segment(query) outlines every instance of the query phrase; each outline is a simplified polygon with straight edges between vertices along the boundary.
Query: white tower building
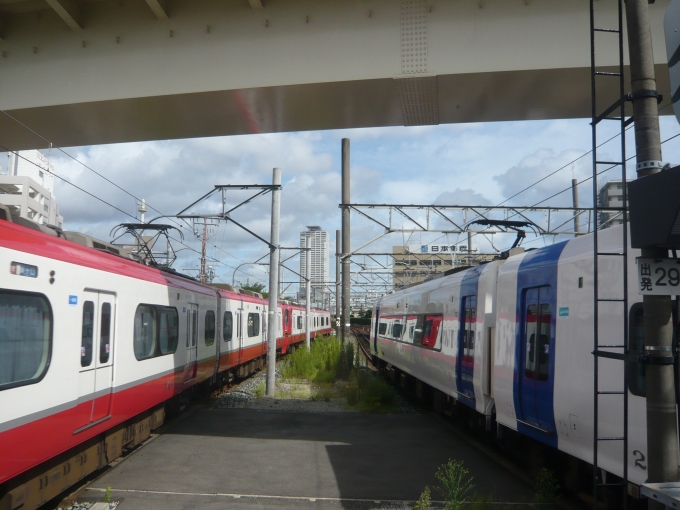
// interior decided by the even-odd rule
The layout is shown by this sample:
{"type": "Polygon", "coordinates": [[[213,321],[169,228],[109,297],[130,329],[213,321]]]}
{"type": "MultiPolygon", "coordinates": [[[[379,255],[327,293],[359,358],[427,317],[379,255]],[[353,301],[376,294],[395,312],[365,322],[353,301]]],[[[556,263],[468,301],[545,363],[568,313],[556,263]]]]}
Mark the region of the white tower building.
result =
{"type": "Polygon", "coordinates": [[[17,154],[7,153],[6,157],[0,158],[0,205],[8,206],[12,214],[31,220],[40,224],[52,225],[61,228],[63,224],[63,217],[59,215],[56,200],[53,194],[54,184],[53,165],[43,154],[36,150],[21,151],[17,154]]]}
{"type": "MultiPolygon", "coordinates": [[[[311,281],[313,293],[320,297],[327,290],[326,284],[329,280],[329,233],[325,231],[319,226],[307,226],[308,230],[300,233],[300,246],[304,248],[306,245],[306,240],[310,238],[311,244],[311,281]]],[[[306,263],[307,251],[302,250],[300,260],[300,274],[306,278],[306,263]]],[[[303,296],[306,283],[306,279],[301,279],[300,284],[300,291],[303,296]]]]}

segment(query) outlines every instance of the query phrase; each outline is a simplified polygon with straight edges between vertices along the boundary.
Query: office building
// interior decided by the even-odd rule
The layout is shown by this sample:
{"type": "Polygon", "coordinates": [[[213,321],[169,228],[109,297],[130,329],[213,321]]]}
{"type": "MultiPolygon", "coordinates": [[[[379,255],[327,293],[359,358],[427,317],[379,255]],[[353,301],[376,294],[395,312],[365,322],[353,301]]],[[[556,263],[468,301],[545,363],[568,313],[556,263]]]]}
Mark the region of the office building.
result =
{"type": "Polygon", "coordinates": [[[0,158],[0,205],[8,206],[12,215],[22,217],[41,224],[63,228],[63,219],[58,210],[56,200],[53,194],[54,186],[53,164],[41,153],[35,149],[26,151],[21,151],[17,154],[9,153],[0,158]]]}

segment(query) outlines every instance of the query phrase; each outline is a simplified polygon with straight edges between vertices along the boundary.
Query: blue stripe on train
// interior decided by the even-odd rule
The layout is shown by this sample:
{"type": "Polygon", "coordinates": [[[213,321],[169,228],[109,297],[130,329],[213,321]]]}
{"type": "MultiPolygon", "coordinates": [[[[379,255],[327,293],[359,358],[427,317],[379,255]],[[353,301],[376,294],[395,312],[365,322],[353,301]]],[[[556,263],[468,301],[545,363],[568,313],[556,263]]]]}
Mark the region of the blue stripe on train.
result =
{"type": "MultiPolygon", "coordinates": [[[[557,271],[559,258],[568,241],[565,241],[528,253],[521,262],[518,270],[517,287],[515,363],[515,371],[513,379],[513,392],[518,431],[543,443],[557,448],[557,434],[554,416],[554,402],[555,318],[557,311],[557,271]],[[537,299],[550,305],[550,320],[551,330],[548,350],[549,359],[548,363],[549,371],[547,378],[537,375],[536,371],[525,370],[525,350],[527,346],[525,331],[525,314],[528,300],[532,301],[537,299]]],[[[533,354],[536,359],[541,355],[538,351],[536,338],[533,354]]],[[[539,331],[535,338],[540,337],[539,331]]]]}

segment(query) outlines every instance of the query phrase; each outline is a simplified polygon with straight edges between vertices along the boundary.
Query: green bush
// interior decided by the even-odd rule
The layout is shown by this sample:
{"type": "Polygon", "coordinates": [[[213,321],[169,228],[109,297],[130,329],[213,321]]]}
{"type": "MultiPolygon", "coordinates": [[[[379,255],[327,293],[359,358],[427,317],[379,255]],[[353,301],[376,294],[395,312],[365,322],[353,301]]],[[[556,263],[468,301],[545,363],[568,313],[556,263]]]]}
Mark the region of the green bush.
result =
{"type": "Polygon", "coordinates": [[[435,475],[442,485],[437,488],[446,502],[444,509],[449,510],[461,510],[467,497],[474,487],[472,482],[473,478],[469,476],[469,472],[464,466],[462,461],[449,460],[446,464],[440,466],[435,475]]]}
{"type": "Polygon", "coordinates": [[[303,347],[297,349],[286,358],[281,369],[282,377],[289,379],[305,379],[311,382],[322,383],[334,382],[341,365],[342,344],[340,340],[329,336],[317,337],[311,345],[310,351],[303,347]]]}
{"type": "Polygon", "coordinates": [[[358,370],[356,374],[356,379],[350,380],[350,384],[346,387],[345,394],[349,406],[356,407],[360,410],[365,411],[389,411],[394,408],[395,400],[395,394],[393,388],[381,378],[377,376],[368,370],[358,370]]]}

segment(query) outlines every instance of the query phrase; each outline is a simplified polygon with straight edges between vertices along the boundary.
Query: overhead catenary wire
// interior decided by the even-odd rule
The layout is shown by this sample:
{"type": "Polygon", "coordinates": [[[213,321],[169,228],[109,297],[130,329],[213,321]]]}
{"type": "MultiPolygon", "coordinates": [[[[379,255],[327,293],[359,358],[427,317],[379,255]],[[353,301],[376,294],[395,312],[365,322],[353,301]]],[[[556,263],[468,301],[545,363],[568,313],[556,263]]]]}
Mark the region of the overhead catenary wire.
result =
{"type": "MultiPolygon", "coordinates": [[[[112,185],[137,201],[143,200],[91,167],[78,159],[33,129],[23,123],[4,110],[0,110],[0,112],[25,129],[49,144],[50,149],[55,149],[112,185]]],[[[61,180],[80,190],[102,202],[107,204],[126,215],[136,220],[138,218],[109,203],[67,180],[51,171],[48,171],[61,180]]],[[[148,207],[162,216],[166,217],[175,224],[183,228],[185,226],[172,217],[165,214],[147,202],[148,207]]],[[[243,260],[212,243],[211,246],[221,251],[228,256],[232,257],[242,263],[243,260]]],[[[4,145],[0,145],[5,151],[16,155],[36,166],[33,162],[19,155],[17,151],[10,149],[4,145]]]]}
{"type": "MultiPolygon", "coordinates": [[[[114,205],[94,194],[75,184],[54,172],[49,172],[62,181],[104,204],[135,220],[137,219],[136,217],[114,205]]],[[[39,168],[39,165],[21,155],[16,151],[11,150],[1,143],[0,142],[0,147],[9,152],[14,154],[25,161],[39,168]]],[[[200,255],[200,252],[192,247],[173,237],[169,236],[171,240],[200,255]]],[[[234,267],[210,256],[211,261],[230,269],[234,269],[234,267]]],[[[249,275],[258,280],[263,281],[262,279],[252,275],[249,275]]],[[[223,251],[219,247],[215,247],[221,251],[223,251]]]]}

